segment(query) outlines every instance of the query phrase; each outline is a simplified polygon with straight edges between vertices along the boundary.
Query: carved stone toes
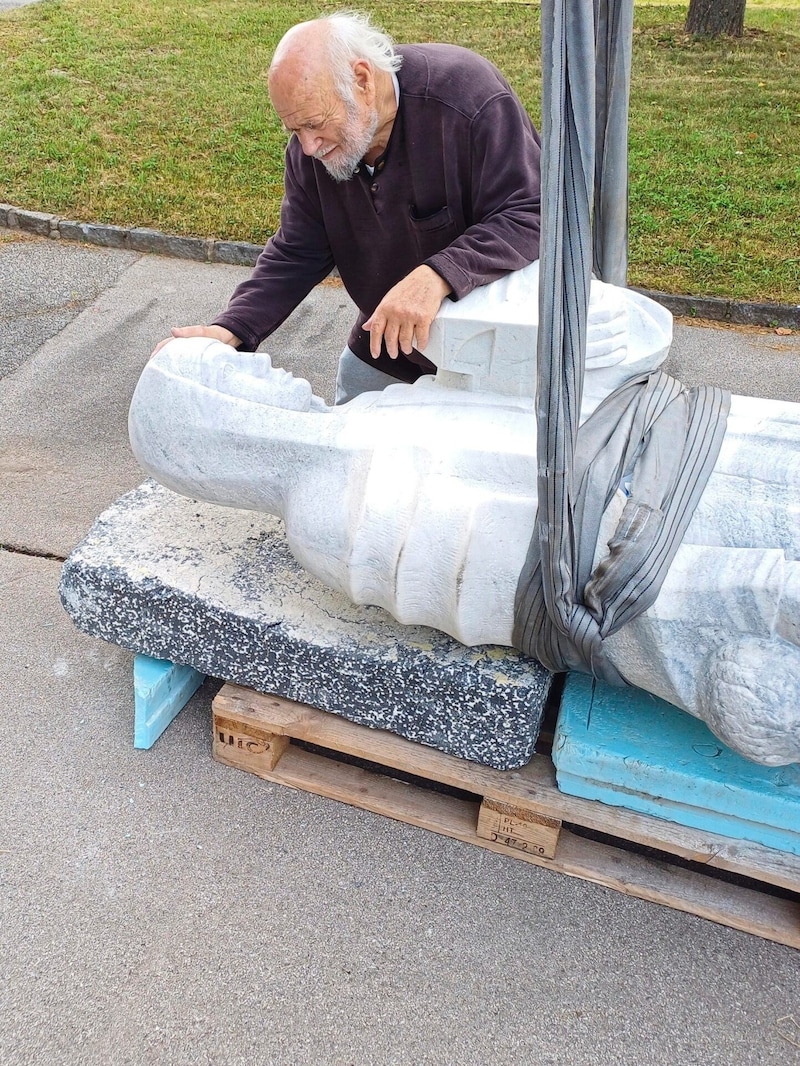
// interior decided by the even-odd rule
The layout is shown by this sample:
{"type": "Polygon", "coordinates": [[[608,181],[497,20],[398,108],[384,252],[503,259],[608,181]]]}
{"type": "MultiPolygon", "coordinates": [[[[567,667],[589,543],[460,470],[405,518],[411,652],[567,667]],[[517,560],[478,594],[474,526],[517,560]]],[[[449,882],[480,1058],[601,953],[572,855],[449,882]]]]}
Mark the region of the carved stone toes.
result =
{"type": "Polygon", "coordinates": [[[716,735],[731,748],[748,758],[766,765],[783,765],[800,761],[800,718],[797,713],[800,696],[800,649],[779,638],[768,640],[752,636],[746,636],[711,654],[704,664],[698,702],[699,715],[716,735]]]}

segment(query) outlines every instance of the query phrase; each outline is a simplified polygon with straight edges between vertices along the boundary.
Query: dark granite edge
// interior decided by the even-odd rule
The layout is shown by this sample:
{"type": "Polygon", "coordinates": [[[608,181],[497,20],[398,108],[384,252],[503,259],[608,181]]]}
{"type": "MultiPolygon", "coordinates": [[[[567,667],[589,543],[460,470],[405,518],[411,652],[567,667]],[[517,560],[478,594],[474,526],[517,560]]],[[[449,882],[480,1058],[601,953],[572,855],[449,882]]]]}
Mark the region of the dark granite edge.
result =
{"type": "MultiPolygon", "coordinates": [[[[512,679],[506,684],[492,679],[484,670],[491,667],[491,661],[477,656],[473,662],[451,661],[412,645],[402,650],[406,671],[411,672],[420,669],[437,671],[444,684],[455,671],[473,674],[477,691],[489,684],[516,706],[523,707],[546,691],[554,675],[533,660],[525,663],[525,674],[533,667],[537,672],[537,680],[529,685],[520,684],[520,678],[512,679]]],[[[78,593],[77,582],[84,583],[84,591],[91,590],[107,597],[110,603],[117,599],[122,600],[132,595],[140,599],[138,589],[124,569],[115,567],[99,568],[80,559],[74,553],[63,563],[59,589],[62,605],[77,627],[92,636],[99,633],[80,613],[74,613],[64,596],[68,587],[78,593]]],[[[276,630],[276,624],[233,615],[224,605],[214,605],[209,614],[210,622],[221,625],[220,620],[231,618],[257,630],[265,637],[276,630]]],[[[146,587],[162,601],[167,599],[175,604],[190,605],[189,599],[181,589],[163,584],[156,578],[147,578],[146,587]]],[[[338,646],[319,645],[334,657],[346,651],[359,655],[358,641],[350,640],[338,646]]],[[[133,640],[123,643],[124,635],[102,637],[134,651],[158,656],[133,640]]],[[[302,637],[290,637],[290,641],[302,642],[302,637]]],[[[179,662],[195,665],[187,659],[179,662]]],[[[357,657],[367,659],[371,657],[364,654],[357,657]]]]}
{"type": "MultiPolygon", "coordinates": [[[[146,227],[127,228],[108,224],[71,221],[44,212],[30,211],[7,204],[0,204],[0,226],[54,239],[60,239],[137,252],[162,255],[196,261],[238,266],[254,266],[263,246],[247,242],[176,236],[146,227]]],[[[672,294],[632,287],[636,291],[662,304],[674,314],[734,324],[800,329],[800,304],[794,305],[739,301],[723,298],[672,294]]]]}
{"type": "MultiPolygon", "coordinates": [[[[461,668],[476,675],[470,690],[475,702],[475,714],[484,721],[487,708],[494,706],[528,721],[529,733],[512,732],[503,736],[503,759],[469,736],[469,716],[462,720],[465,730],[462,737],[443,735],[436,725],[447,712],[452,671],[445,665],[440,671],[429,657],[410,649],[403,663],[398,664],[396,683],[402,688],[413,685],[418,674],[425,674],[425,687],[438,693],[438,701],[431,704],[426,715],[414,718],[413,729],[398,715],[390,711],[393,702],[387,701],[385,711],[365,715],[346,695],[348,670],[331,670],[331,676],[340,678],[341,684],[312,690],[284,664],[306,653],[308,645],[256,620],[246,620],[246,628],[269,630],[276,652],[283,656],[281,671],[270,674],[271,686],[257,676],[268,672],[266,658],[258,670],[250,661],[233,663],[221,673],[212,653],[207,657],[187,647],[193,640],[176,625],[171,631],[176,640],[160,638],[155,622],[140,605],[136,613],[139,620],[136,637],[109,626],[92,624],[96,619],[76,610],[68,603],[67,590],[85,606],[95,597],[108,601],[141,600],[140,592],[119,569],[103,575],[71,556],[64,564],[58,590],[62,605],[78,629],[133,652],[190,665],[207,675],[310,704],[366,726],[389,730],[409,739],[500,770],[514,770],[527,763],[532,757],[552,676],[543,671],[536,686],[492,696],[490,678],[481,675],[480,663],[461,668]]],[[[242,620],[223,608],[214,608],[203,620],[204,626],[233,633],[242,620]]],[[[385,664],[363,657],[356,665],[361,679],[373,671],[376,686],[386,679],[385,664]]],[[[192,607],[178,589],[158,589],[159,601],[169,599],[178,611],[192,607]]],[[[358,649],[320,647],[318,654],[344,666],[349,653],[358,649]]]]}

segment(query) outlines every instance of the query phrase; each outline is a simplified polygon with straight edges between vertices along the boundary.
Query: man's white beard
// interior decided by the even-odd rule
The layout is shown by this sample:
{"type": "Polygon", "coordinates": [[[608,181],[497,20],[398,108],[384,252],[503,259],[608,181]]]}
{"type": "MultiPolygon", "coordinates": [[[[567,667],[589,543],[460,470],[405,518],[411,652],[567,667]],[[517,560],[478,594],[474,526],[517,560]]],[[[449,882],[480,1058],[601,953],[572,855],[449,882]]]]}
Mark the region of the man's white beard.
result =
{"type": "Polygon", "coordinates": [[[357,118],[354,108],[348,108],[348,116],[347,141],[339,147],[343,153],[338,160],[330,161],[324,158],[321,161],[332,178],[338,182],[346,181],[350,179],[371,145],[379,124],[378,110],[373,110],[368,122],[360,134],[350,132],[357,118]]]}

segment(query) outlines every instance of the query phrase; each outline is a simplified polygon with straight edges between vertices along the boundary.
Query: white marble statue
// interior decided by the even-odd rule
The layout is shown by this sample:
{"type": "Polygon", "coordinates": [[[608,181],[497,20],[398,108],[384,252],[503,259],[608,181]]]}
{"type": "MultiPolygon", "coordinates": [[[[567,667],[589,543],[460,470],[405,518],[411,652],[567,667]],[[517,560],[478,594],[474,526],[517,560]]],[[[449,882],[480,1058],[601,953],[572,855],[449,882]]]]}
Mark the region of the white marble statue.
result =
{"type": "MultiPolygon", "coordinates": [[[[136,390],[129,417],[132,445],[141,465],[161,483],[185,495],[233,507],[267,511],[284,519],[289,547],[304,567],[357,603],[382,606],[402,623],[433,626],[469,645],[511,643],[514,597],[536,513],[536,431],[532,393],[537,279],[535,265],[442,308],[426,353],[440,368],[438,376],[360,396],[342,407],[327,408],[306,382],[272,366],[268,355],[244,353],[207,338],[174,340],[149,361],[136,390]]],[[[775,766],[800,760],[800,405],[734,396],[722,451],[655,605],[606,641],[612,661],[626,679],[703,719],[726,744],[754,760],[775,766]]],[[[663,361],[671,340],[671,316],[642,296],[594,282],[582,420],[622,381],[663,361]]],[[[615,497],[608,509],[594,559],[601,560],[622,505],[615,497]]]]}

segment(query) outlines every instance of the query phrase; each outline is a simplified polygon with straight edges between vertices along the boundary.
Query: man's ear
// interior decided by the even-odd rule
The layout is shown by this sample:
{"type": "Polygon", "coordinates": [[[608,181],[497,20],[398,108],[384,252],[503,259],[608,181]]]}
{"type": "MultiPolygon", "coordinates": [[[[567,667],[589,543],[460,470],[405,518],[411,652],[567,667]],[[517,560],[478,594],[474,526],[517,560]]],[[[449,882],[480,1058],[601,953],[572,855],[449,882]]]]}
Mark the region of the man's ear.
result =
{"type": "Polygon", "coordinates": [[[367,60],[361,59],[353,61],[352,66],[356,91],[357,95],[363,94],[368,105],[372,106],[375,96],[375,81],[374,72],[371,64],[367,60]]]}

